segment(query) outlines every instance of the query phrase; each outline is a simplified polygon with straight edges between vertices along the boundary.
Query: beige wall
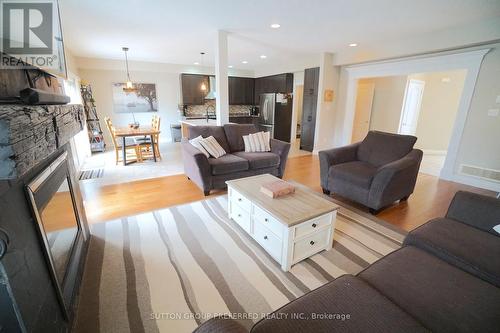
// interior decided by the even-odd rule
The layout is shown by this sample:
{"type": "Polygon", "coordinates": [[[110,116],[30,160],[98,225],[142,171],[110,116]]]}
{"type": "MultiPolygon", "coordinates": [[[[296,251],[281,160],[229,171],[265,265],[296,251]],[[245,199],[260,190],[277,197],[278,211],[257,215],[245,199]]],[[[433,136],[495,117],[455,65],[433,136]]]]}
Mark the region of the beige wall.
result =
{"type": "Polygon", "coordinates": [[[457,168],[463,163],[496,170],[500,170],[500,116],[492,117],[487,115],[488,109],[496,108],[500,108],[500,104],[496,104],[495,100],[500,93],[500,43],[489,46],[493,49],[484,58],[480,69],[460,145],[457,163],[457,168]]]}
{"type": "MultiPolygon", "coordinates": [[[[161,128],[160,141],[171,141],[170,125],[178,122],[181,118],[179,107],[181,100],[180,73],[192,73],[213,74],[213,68],[206,67],[156,63],[129,61],[130,75],[133,82],[150,83],[155,83],[158,102],[158,112],[138,113],[133,114],[140,124],[149,124],[154,113],[161,117],[161,128]]],[[[113,112],[112,83],[123,82],[126,77],[124,61],[103,59],[81,58],[75,58],[81,80],[91,85],[100,121],[108,147],[111,147],[111,139],[104,122],[104,117],[110,117],[115,126],[126,126],[133,121],[132,113],[117,113],[113,112]]],[[[253,72],[238,70],[230,70],[229,75],[253,77],[253,72]]]]}
{"type": "Polygon", "coordinates": [[[418,122],[416,132],[417,139],[416,147],[428,151],[446,151],[448,146],[463,89],[464,82],[467,70],[458,70],[456,71],[439,72],[415,74],[408,76],[408,79],[417,79],[425,82],[424,90],[418,122]],[[442,82],[443,78],[449,79],[449,82],[442,82]]]}
{"type": "MultiPolygon", "coordinates": [[[[131,77],[134,82],[151,83],[156,84],[156,89],[158,101],[158,112],[136,113],[134,115],[137,121],[142,124],[147,124],[151,122],[151,118],[154,113],[161,117],[161,131],[160,138],[164,141],[171,141],[170,124],[176,123],[182,118],[178,108],[180,97],[180,86],[179,73],[152,72],[146,71],[135,71],[131,73],[131,77]]],[[[125,79],[125,74],[123,70],[113,70],[91,69],[80,68],[80,76],[83,81],[91,85],[96,106],[97,111],[108,147],[111,147],[111,138],[106,128],[104,121],[104,117],[110,117],[114,125],[118,127],[125,126],[133,121],[133,117],[131,113],[117,113],[113,112],[112,84],[118,82],[123,82],[125,79]]]]}
{"type": "Polygon", "coordinates": [[[372,107],[372,113],[370,121],[370,129],[394,133],[398,132],[401,110],[405,92],[407,77],[405,76],[393,76],[389,77],[385,77],[365,79],[359,80],[360,83],[374,83],[375,85],[374,97],[372,107]]]}

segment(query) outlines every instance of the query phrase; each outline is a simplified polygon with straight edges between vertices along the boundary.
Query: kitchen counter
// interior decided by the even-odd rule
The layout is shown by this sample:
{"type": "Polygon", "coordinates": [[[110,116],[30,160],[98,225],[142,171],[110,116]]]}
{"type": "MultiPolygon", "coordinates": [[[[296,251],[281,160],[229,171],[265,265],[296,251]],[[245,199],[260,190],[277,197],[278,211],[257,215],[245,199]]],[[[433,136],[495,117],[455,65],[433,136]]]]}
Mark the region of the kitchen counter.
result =
{"type": "Polygon", "coordinates": [[[208,122],[206,118],[197,118],[195,119],[186,119],[180,120],[181,126],[181,130],[182,138],[188,138],[188,128],[191,126],[216,126],[218,122],[214,119],[209,119],[208,122]]]}

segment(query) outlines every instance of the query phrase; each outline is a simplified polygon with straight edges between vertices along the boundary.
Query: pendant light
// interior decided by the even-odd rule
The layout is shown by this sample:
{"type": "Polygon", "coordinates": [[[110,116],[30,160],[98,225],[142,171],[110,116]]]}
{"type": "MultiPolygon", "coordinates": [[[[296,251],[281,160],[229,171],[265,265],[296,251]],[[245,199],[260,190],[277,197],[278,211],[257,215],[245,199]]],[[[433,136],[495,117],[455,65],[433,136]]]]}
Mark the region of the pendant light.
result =
{"type": "Polygon", "coordinates": [[[137,90],[134,86],[130,78],[129,70],[127,53],[129,49],[128,47],[122,47],[123,52],[124,50],[125,56],[126,66],[127,80],[123,89],[124,92],[129,93],[135,92],[137,90]]]}
{"type": "MultiPolygon", "coordinates": [[[[205,92],[207,91],[207,87],[205,81],[203,81],[200,87],[201,91],[205,92]]],[[[204,63],[204,61],[203,63],[205,53],[204,52],[200,52],[201,64],[202,68],[204,63]]]]}

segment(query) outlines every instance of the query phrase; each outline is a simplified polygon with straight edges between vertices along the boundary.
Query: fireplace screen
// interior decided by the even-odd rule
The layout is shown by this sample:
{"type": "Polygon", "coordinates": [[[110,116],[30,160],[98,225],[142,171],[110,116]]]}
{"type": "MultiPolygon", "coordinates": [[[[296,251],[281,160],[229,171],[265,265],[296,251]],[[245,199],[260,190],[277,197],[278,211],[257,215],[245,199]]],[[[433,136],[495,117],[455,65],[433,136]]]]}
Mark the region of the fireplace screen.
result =
{"type": "Polygon", "coordinates": [[[45,247],[46,257],[63,305],[65,314],[68,309],[64,303],[63,293],[66,274],[69,265],[75,242],[81,231],[70,178],[66,161],[67,153],[64,153],[28,185],[28,192],[33,208],[34,215],[38,223],[41,239],[45,247]]]}

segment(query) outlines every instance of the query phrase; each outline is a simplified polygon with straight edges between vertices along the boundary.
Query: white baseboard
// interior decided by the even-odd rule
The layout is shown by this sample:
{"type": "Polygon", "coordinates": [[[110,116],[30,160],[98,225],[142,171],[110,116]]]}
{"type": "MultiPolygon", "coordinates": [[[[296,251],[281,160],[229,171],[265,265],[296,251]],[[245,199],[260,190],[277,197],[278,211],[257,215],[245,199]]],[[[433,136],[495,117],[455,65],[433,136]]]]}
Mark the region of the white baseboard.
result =
{"type": "Polygon", "coordinates": [[[438,150],[422,149],[424,155],[431,155],[442,156],[446,156],[447,152],[446,150],[438,150]]]}
{"type": "Polygon", "coordinates": [[[490,190],[496,192],[500,192],[500,183],[489,181],[485,179],[477,177],[469,176],[461,174],[455,174],[449,179],[445,179],[447,178],[441,177],[441,178],[455,182],[456,182],[467,185],[485,189],[490,190]]]}

